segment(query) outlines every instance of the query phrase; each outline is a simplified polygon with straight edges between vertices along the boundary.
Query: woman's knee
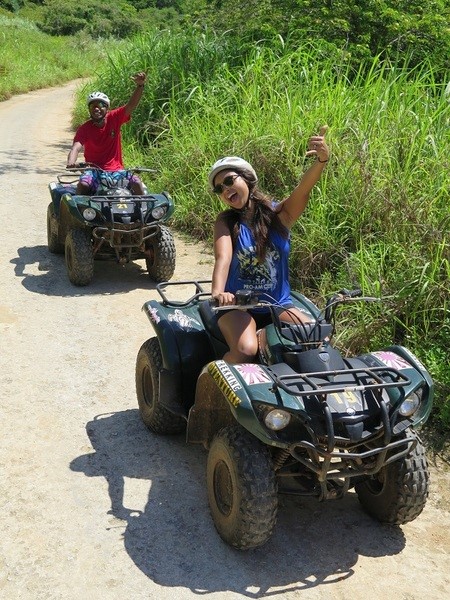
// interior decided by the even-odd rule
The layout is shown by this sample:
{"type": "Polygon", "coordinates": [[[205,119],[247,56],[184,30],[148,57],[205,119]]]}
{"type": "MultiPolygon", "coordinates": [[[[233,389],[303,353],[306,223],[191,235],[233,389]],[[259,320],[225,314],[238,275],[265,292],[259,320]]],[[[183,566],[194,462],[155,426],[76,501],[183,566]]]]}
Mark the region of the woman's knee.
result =
{"type": "Polygon", "coordinates": [[[257,355],[258,347],[257,339],[255,334],[255,336],[246,336],[244,339],[240,338],[234,348],[230,348],[230,350],[233,350],[239,354],[242,358],[242,362],[252,362],[257,355]]]}

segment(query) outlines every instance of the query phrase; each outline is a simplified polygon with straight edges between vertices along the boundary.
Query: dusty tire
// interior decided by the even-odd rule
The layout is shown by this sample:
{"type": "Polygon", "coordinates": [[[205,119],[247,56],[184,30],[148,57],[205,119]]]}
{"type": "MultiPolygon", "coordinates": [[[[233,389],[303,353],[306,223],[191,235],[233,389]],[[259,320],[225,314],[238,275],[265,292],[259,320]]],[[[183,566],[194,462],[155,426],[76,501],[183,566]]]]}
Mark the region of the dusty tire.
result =
{"type": "Polygon", "coordinates": [[[276,478],[268,450],[262,443],[240,427],[224,427],[216,434],[209,450],[207,465],[207,487],[210,510],[216,529],[223,540],[237,549],[245,550],[261,546],[271,537],[276,522],[278,503],[276,478]]]}
{"type": "Polygon", "coordinates": [[[165,226],[161,225],[160,230],[155,236],[146,241],[146,252],[151,254],[146,259],[146,264],[149,277],[156,282],[170,281],[175,271],[176,251],[173,236],[169,228],[165,226]]]}
{"type": "Polygon", "coordinates": [[[68,276],[71,283],[77,286],[84,286],[89,284],[92,279],[94,271],[94,257],[90,231],[79,229],[73,229],[68,232],[65,242],[65,259],[68,276]]]}
{"type": "Polygon", "coordinates": [[[136,383],[136,390],[140,413],[142,419],[145,425],[152,431],[159,434],[174,434],[182,432],[186,426],[186,421],[181,417],[172,413],[159,403],[159,374],[162,367],[162,360],[159,342],[157,338],[151,338],[142,345],[137,356],[135,377],[136,383]]]}
{"type": "Polygon", "coordinates": [[[367,513],[384,523],[400,525],[414,520],[422,511],[426,503],[428,495],[429,471],[424,448],[420,440],[415,432],[407,430],[404,436],[417,439],[417,445],[404,457],[384,467],[380,472],[355,486],[359,500],[367,513]]]}
{"type": "Polygon", "coordinates": [[[48,249],[51,253],[56,254],[64,254],[64,245],[59,241],[57,233],[57,226],[55,226],[56,216],[55,216],[53,203],[49,203],[47,211],[47,235],[48,249]]]}

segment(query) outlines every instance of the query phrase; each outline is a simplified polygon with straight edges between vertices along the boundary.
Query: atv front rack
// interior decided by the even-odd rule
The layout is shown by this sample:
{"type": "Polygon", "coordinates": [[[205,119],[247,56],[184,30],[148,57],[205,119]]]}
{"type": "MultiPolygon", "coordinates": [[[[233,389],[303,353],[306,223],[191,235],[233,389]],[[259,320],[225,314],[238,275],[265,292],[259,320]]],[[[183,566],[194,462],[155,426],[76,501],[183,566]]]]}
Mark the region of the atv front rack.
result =
{"type": "Polygon", "coordinates": [[[326,400],[327,394],[346,392],[373,390],[381,393],[382,389],[408,386],[412,381],[396,369],[389,367],[370,367],[305,373],[281,375],[277,375],[268,367],[271,372],[275,385],[291,395],[300,396],[307,396],[316,395],[322,400],[326,400]],[[367,378],[367,382],[358,384],[351,383],[330,381],[328,378],[334,378],[338,376],[346,376],[348,375],[355,375],[357,379],[367,378]],[[382,373],[386,377],[390,377],[393,381],[387,381],[376,373],[382,373]],[[320,378],[320,383],[312,380],[312,377],[320,378]],[[302,385],[305,389],[300,389],[302,385]]]}
{"type": "Polygon", "coordinates": [[[101,204],[103,209],[107,206],[112,211],[108,219],[103,211],[102,212],[106,223],[104,226],[100,225],[93,227],[92,233],[94,238],[101,243],[94,250],[99,250],[103,242],[107,242],[114,249],[117,245],[123,248],[132,248],[142,246],[146,240],[151,238],[159,232],[160,221],[156,220],[151,222],[146,222],[142,213],[142,203],[151,203],[153,195],[140,195],[136,196],[124,195],[106,196],[104,195],[90,196],[87,205],[95,208],[92,203],[101,204]],[[132,203],[135,204],[140,217],[131,222],[130,214],[122,214],[113,212],[115,207],[119,208],[123,205],[132,203]],[[120,235],[120,243],[116,245],[115,238],[115,234],[120,235]],[[118,215],[122,220],[122,222],[114,220],[118,215]]]}

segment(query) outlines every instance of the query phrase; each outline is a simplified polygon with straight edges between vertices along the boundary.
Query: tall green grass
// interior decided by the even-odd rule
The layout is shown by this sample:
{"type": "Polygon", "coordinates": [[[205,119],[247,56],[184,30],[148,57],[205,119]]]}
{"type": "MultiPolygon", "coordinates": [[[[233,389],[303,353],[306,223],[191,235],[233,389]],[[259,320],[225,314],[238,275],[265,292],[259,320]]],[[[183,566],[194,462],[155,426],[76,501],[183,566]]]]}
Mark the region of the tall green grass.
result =
{"type": "Polygon", "coordinates": [[[291,266],[293,284],[315,299],[341,287],[360,286],[366,293],[385,297],[381,306],[355,309],[343,315],[342,344],[356,352],[395,342],[406,345],[431,366],[438,385],[438,409],[445,424],[450,427],[450,376],[448,367],[450,252],[449,231],[450,143],[449,139],[450,107],[443,88],[435,81],[431,64],[411,70],[375,60],[354,74],[326,47],[306,45],[292,49],[283,44],[256,47],[248,54],[240,57],[238,41],[216,36],[168,36],[163,33],[141,37],[129,49],[110,56],[108,65],[98,80],[120,102],[129,96],[128,76],[135,70],[146,69],[150,77],[146,95],[125,135],[127,160],[158,168],[158,175],[150,184],[156,189],[169,189],[176,201],[174,225],[198,239],[211,243],[213,223],[221,205],[206,190],[207,168],[220,156],[235,154],[245,157],[257,169],[262,187],[281,200],[293,189],[308,163],[304,156],[308,137],[326,122],[333,155],[323,178],[313,193],[308,209],[293,230],[291,266]],[[447,356],[446,368],[438,368],[447,356]]]}

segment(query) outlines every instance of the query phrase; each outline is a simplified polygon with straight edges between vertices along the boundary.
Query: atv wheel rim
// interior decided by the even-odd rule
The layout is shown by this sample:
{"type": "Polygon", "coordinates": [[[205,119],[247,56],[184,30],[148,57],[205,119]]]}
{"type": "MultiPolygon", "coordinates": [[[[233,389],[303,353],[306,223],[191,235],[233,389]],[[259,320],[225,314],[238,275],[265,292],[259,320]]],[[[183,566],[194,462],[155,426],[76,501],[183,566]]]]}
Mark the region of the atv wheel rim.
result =
{"type": "Polygon", "coordinates": [[[385,484],[385,469],[382,469],[380,472],[367,481],[367,485],[373,495],[380,495],[384,488],[385,484]]]}
{"type": "Polygon", "coordinates": [[[225,462],[219,461],[214,470],[214,477],[213,481],[215,501],[220,512],[225,516],[229,516],[232,510],[233,500],[233,488],[231,474],[225,462]]]}

